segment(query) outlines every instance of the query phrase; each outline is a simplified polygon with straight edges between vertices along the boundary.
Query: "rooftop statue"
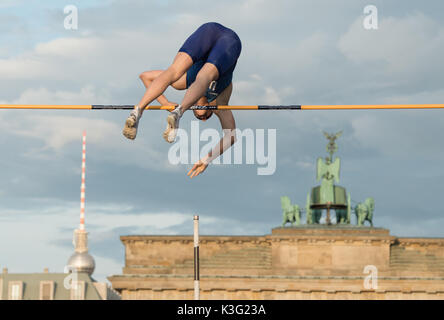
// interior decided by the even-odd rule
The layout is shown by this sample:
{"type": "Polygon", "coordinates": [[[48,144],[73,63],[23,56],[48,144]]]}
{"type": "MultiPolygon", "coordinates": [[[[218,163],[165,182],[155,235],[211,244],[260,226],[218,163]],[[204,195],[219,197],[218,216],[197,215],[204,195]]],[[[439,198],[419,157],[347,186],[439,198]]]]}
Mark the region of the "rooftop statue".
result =
{"type": "Polygon", "coordinates": [[[326,148],[327,148],[327,151],[330,155],[330,159],[332,158],[333,152],[334,154],[337,150],[337,146],[335,142],[335,140],[341,136],[343,131],[341,131],[335,134],[328,134],[327,132],[323,131],[324,136],[329,140],[329,142],[326,148]]]}
{"type": "Polygon", "coordinates": [[[322,179],[321,183],[320,194],[320,203],[334,203],[334,180],[339,184],[340,158],[336,158],[332,164],[330,157],[325,157],[325,163],[321,157],[317,161],[317,181],[322,179]]]}
{"type": "Polygon", "coordinates": [[[329,140],[326,148],[329,155],[324,158],[320,157],[317,159],[316,174],[316,181],[321,180],[321,184],[312,188],[308,194],[305,208],[301,209],[298,205],[292,205],[288,197],[281,197],[281,202],[283,213],[283,219],[282,226],[289,223],[298,225],[301,217],[301,212],[305,211],[307,224],[320,224],[323,212],[326,211],[326,217],[325,221],[328,226],[332,224],[330,217],[331,210],[334,210],[336,217],[336,224],[350,224],[352,211],[356,214],[358,226],[363,226],[365,221],[369,221],[371,226],[373,226],[372,222],[374,207],[374,202],[373,198],[367,198],[364,203],[360,203],[353,208],[351,204],[351,197],[344,187],[337,185],[339,182],[341,161],[339,157],[333,158],[334,153],[339,149],[335,141],[342,135],[342,131],[330,134],[324,131],[323,134],[329,140]]]}
{"type": "Polygon", "coordinates": [[[287,223],[291,223],[292,227],[295,222],[297,226],[298,225],[300,224],[301,212],[300,208],[297,204],[293,205],[292,205],[289,197],[288,196],[285,196],[281,197],[281,204],[283,212],[283,218],[282,227],[284,227],[287,223]]]}
{"type": "Polygon", "coordinates": [[[363,202],[365,203],[358,203],[355,208],[354,211],[356,215],[357,219],[357,225],[360,226],[364,225],[364,222],[367,221],[369,222],[371,226],[373,226],[373,222],[372,222],[375,203],[374,199],[370,197],[363,202]]]}
{"type": "Polygon", "coordinates": [[[336,158],[333,162],[333,155],[337,150],[337,146],[335,142],[336,139],[342,135],[342,131],[335,134],[329,134],[324,131],[324,135],[329,141],[327,147],[327,151],[329,154],[329,156],[325,158],[325,163],[321,157],[317,159],[317,181],[321,180],[320,195],[319,203],[326,204],[335,202],[334,195],[334,182],[339,183],[340,162],[340,158],[336,158]]]}

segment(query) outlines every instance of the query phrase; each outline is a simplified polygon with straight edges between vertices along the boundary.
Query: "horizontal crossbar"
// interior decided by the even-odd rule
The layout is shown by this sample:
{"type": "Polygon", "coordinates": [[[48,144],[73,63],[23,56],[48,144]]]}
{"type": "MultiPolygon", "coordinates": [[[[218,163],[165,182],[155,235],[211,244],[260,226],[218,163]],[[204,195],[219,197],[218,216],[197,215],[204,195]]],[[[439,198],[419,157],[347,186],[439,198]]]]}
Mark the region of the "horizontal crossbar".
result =
{"type": "MultiPolygon", "coordinates": [[[[236,105],[226,106],[222,105],[218,106],[192,106],[191,110],[275,110],[342,110],[365,109],[435,109],[444,108],[444,104],[394,104],[392,105],[254,105],[234,106],[236,105]]],[[[65,109],[88,110],[130,110],[134,108],[134,105],[36,105],[14,104],[0,104],[0,109],[57,109],[61,110],[65,109]]],[[[174,110],[175,106],[147,106],[145,110],[174,110]]]]}

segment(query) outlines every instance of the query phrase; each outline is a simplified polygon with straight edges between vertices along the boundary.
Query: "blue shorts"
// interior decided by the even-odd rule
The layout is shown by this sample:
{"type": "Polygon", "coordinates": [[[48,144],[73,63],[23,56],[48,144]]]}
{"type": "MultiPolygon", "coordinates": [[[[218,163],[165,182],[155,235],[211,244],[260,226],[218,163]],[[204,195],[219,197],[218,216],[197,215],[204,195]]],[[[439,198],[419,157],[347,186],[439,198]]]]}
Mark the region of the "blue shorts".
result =
{"type": "Polygon", "coordinates": [[[179,52],[185,52],[192,58],[194,65],[187,71],[187,85],[193,83],[198,72],[206,62],[211,63],[218,69],[219,75],[218,83],[215,90],[222,92],[231,82],[233,72],[241,52],[242,47],[241,42],[237,34],[232,30],[218,23],[210,22],[202,25],[188,38],[179,50],[179,52]]]}

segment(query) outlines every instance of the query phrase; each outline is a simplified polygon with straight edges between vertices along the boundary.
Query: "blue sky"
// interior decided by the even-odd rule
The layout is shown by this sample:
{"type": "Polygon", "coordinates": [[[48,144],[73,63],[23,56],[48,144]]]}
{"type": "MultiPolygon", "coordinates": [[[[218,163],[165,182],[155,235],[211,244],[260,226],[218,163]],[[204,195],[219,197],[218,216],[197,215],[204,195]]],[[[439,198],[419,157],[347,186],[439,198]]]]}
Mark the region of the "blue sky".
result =
{"type": "MultiPolygon", "coordinates": [[[[167,157],[169,146],[161,139],[167,113],[154,111],[144,115],[136,141],[128,141],[120,134],[127,111],[50,111],[2,110],[0,114],[0,166],[0,243],[13,243],[0,246],[0,266],[9,268],[11,272],[39,272],[45,267],[60,273],[72,251],[72,231],[78,224],[82,130],[87,130],[86,222],[90,235],[90,248],[97,264],[95,276],[102,281],[107,275],[120,273],[124,263],[124,252],[118,236],[130,234],[191,234],[193,213],[201,215],[201,231],[205,234],[266,234],[281,223],[280,196],[288,195],[293,202],[304,205],[308,190],[316,184],[314,163],[317,157],[326,155],[323,131],[344,132],[338,143],[342,164],[340,185],[346,187],[356,202],[373,195],[376,202],[374,220],[375,226],[388,228],[396,236],[444,237],[441,201],[443,186],[443,136],[444,114],[442,110],[326,111],[234,112],[239,129],[277,129],[277,170],[273,176],[258,176],[253,165],[210,166],[205,174],[193,180],[186,178],[190,165],[170,166],[167,157]]],[[[444,23],[440,15],[443,10],[442,2],[392,1],[272,1],[256,0],[226,1],[209,6],[206,1],[3,1],[0,5],[0,103],[136,104],[144,90],[137,76],[144,70],[166,68],[187,36],[204,22],[217,21],[235,30],[242,40],[243,50],[234,75],[232,104],[326,104],[443,103],[444,23]],[[371,31],[362,28],[363,8],[369,4],[377,5],[380,29],[371,31]],[[73,4],[79,8],[79,30],[64,30],[63,6],[73,4]]],[[[168,89],[168,99],[179,102],[184,93],[168,89]]],[[[200,128],[220,128],[217,119],[213,118],[200,128]]],[[[194,116],[189,113],[181,123],[187,131],[194,116]]]]}

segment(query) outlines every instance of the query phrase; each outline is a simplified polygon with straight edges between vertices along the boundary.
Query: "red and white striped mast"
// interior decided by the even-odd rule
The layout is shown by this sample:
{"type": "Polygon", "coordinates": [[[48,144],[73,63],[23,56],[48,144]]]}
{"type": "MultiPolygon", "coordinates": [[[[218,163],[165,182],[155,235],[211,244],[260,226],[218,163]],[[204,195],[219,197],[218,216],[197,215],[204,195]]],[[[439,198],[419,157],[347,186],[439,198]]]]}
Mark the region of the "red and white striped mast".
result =
{"type": "Polygon", "coordinates": [[[69,272],[85,272],[91,275],[94,271],[95,267],[95,263],[94,259],[88,252],[88,234],[85,229],[85,171],[86,167],[85,163],[86,157],[86,130],[83,133],[82,160],[81,187],[81,192],[80,219],[80,223],[79,228],[74,230],[74,234],[73,241],[75,251],[73,255],[69,258],[67,266],[69,272]]]}
{"type": "Polygon", "coordinates": [[[80,201],[81,199],[80,208],[80,222],[79,229],[74,230],[74,241],[75,251],[79,253],[88,252],[88,246],[87,242],[88,242],[87,236],[88,234],[85,229],[85,182],[86,160],[86,131],[83,131],[82,157],[81,185],[81,190],[80,201]]]}

